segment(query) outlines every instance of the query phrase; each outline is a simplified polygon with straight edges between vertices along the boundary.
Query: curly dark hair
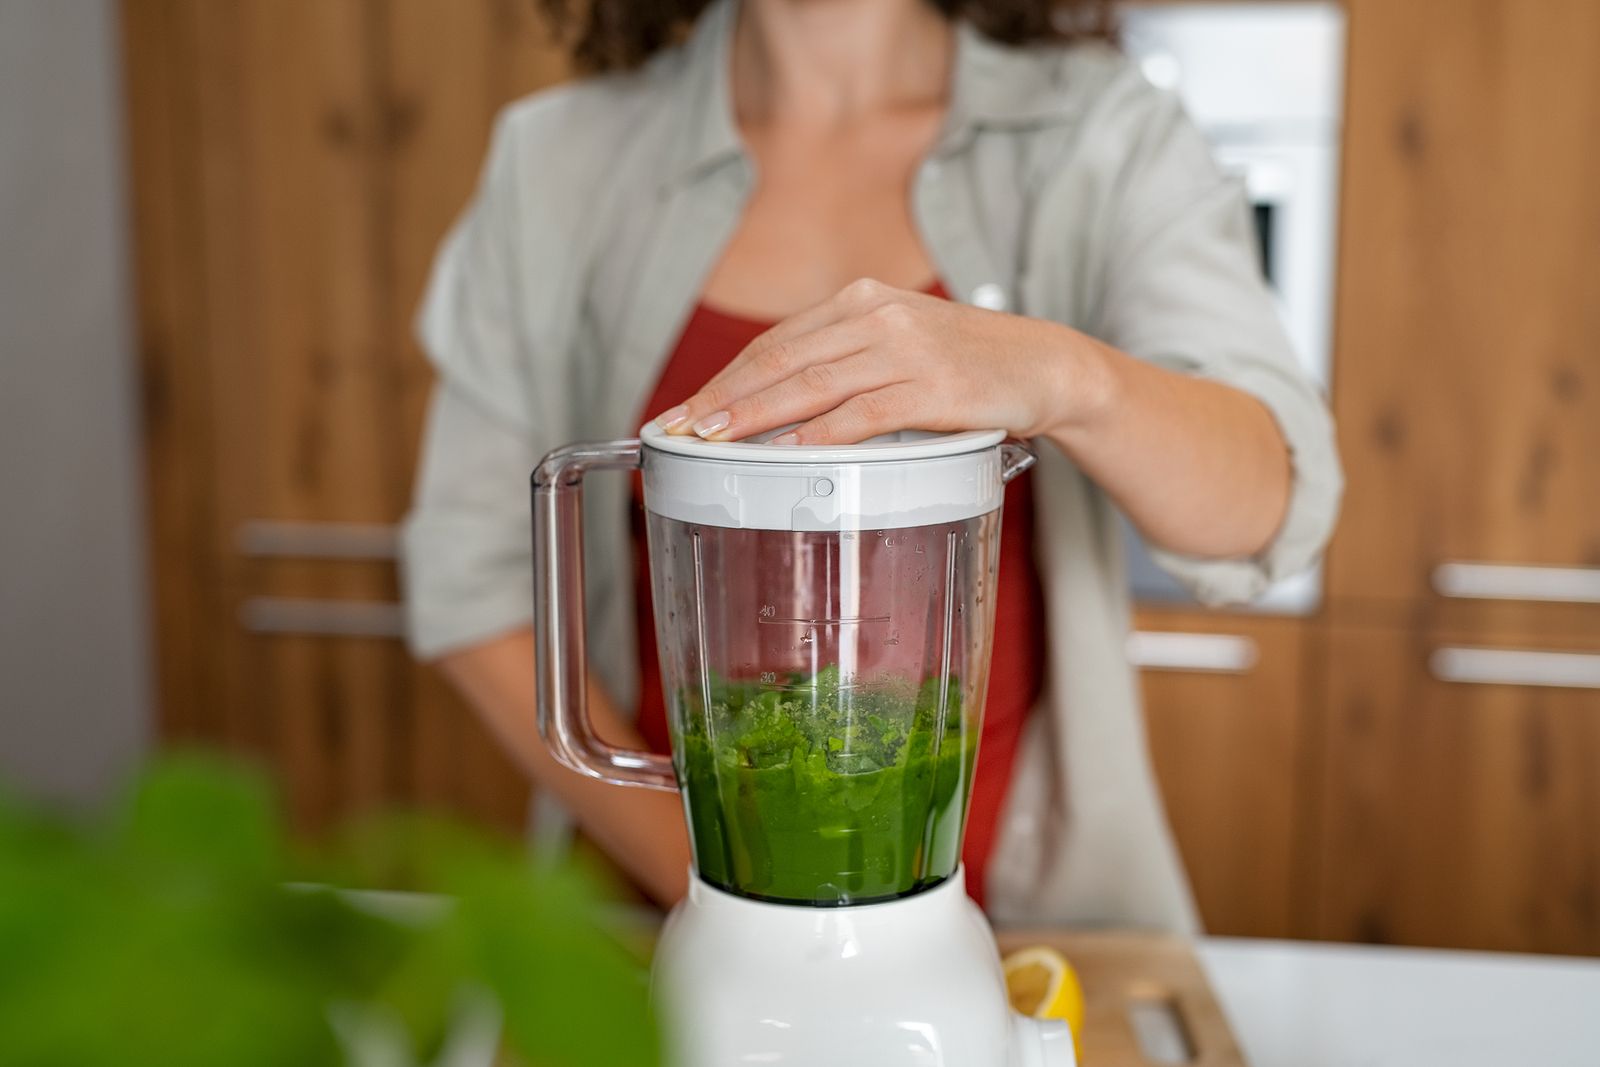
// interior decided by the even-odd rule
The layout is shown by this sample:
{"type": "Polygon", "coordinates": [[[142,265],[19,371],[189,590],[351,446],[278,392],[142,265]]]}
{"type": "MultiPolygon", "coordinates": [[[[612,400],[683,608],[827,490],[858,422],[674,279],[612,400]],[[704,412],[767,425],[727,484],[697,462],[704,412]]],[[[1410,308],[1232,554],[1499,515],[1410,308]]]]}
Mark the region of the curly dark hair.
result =
{"type": "MultiPolygon", "coordinates": [[[[579,67],[596,72],[636,67],[657,52],[678,42],[712,0],[535,0],[554,30],[568,45],[579,67]]],[[[965,19],[986,36],[1003,43],[1018,44],[1039,41],[1062,42],[1087,38],[1111,38],[1115,34],[1110,0],[928,0],[947,17],[965,19]]]]}

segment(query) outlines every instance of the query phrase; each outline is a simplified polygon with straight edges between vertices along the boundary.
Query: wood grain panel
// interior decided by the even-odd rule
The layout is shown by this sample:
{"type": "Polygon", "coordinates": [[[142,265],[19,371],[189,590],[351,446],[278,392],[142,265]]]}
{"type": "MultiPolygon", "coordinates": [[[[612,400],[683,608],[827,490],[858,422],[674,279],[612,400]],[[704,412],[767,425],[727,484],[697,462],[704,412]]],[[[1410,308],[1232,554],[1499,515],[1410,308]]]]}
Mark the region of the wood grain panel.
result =
{"type": "Polygon", "coordinates": [[[1322,614],[1322,620],[1359,626],[1373,626],[1422,630],[1453,630],[1524,633],[1530,635],[1544,635],[1557,639],[1571,633],[1600,632],[1600,605],[1436,597],[1399,600],[1341,600],[1328,604],[1322,614]]]}
{"type": "Polygon", "coordinates": [[[378,199],[381,119],[367,3],[356,0],[293,0],[279,3],[203,4],[196,9],[201,45],[200,90],[207,116],[200,150],[209,182],[204,209],[207,271],[212,281],[212,406],[227,433],[218,436],[216,461],[223,475],[216,523],[219,548],[230,552],[239,525],[250,518],[390,521],[399,513],[407,473],[391,442],[399,419],[392,403],[393,361],[382,327],[385,277],[378,199]]]}
{"type": "MultiPolygon", "coordinates": [[[[268,565],[237,556],[235,540],[243,523],[255,519],[386,521],[398,516],[405,478],[393,443],[399,421],[393,402],[394,360],[384,344],[381,219],[374,193],[381,164],[375,64],[370,36],[371,5],[357,0],[202,5],[195,8],[200,57],[197,73],[206,121],[198,150],[207,179],[202,211],[210,295],[211,409],[220,428],[213,451],[220,484],[213,531],[228,589],[260,589],[270,578],[268,565]]],[[[248,738],[264,731],[263,747],[285,778],[299,819],[313,825],[345,811],[376,807],[401,790],[409,707],[399,692],[404,666],[382,642],[305,637],[259,638],[239,631],[232,597],[225,600],[232,708],[241,716],[236,728],[248,738]]],[[[357,568],[332,566],[320,570],[318,597],[363,599],[392,584],[357,568]]]]}
{"type": "Polygon", "coordinates": [[[1306,735],[1304,701],[1304,622],[1295,619],[1144,609],[1136,622],[1141,630],[1237,635],[1254,642],[1259,659],[1241,673],[1210,673],[1188,670],[1144,670],[1141,678],[1151,754],[1173,827],[1208,933],[1283,937],[1296,933],[1295,894],[1306,735]]]}
{"type": "Polygon", "coordinates": [[[562,74],[528,7],[485,0],[448,4],[419,0],[124,0],[140,285],[140,322],[147,402],[164,733],[257,754],[285,781],[298,821],[312,827],[349,812],[398,801],[464,810],[506,825],[521,825],[527,787],[469,714],[390,639],[247,634],[237,616],[248,597],[268,595],[331,601],[396,599],[396,577],[390,564],[249,558],[239,551],[238,532],[247,520],[395,522],[405,511],[428,375],[409,333],[413,310],[437,242],[467,196],[485,148],[490,118],[506,97],[562,74]]]}
{"type": "Polygon", "coordinates": [[[1401,630],[1336,626],[1328,633],[1327,721],[1321,773],[1323,857],[1319,872],[1317,933],[1331,939],[1542,952],[1600,953],[1600,700],[1600,690],[1450,683],[1431,676],[1428,653],[1444,644],[1600,651],[1600,636],[1592,632],[1552,642],[1514,633],[1442,632],[1420,634],[1401,630]]]}
{"type": "Polygon", "coordinates": [[[1600,303],[1600,195],[1600,6],[1589,0],[1552,0],[1548,3],[1350,0],[1349,69],[1334,393],[1350,486],[1328,569],[1332,597],[1384,600],[1427,597],[1431,567],[1446,559],[1600,565],[1600,303]]]}
{"type": "Polygon", "coordinates": [[[125,4],[122,21],[130,170],[130,210],[133,240],[153,624],[160,637],[156,650],[157,711],[162,737],[192,743],[218,734],[221,681],[211,649],[215,560],[206,537],[216,478],[210,462],[212,426],[204,399],[209,389],[204,344],[205,275],[199,256],[198,218],[173,209],[175,204],[195,202],[199,175],[192,149],[198,138],[198,100],[189,73],[195,49],[191,23],[177,4],[144,2],[125,4]]]}

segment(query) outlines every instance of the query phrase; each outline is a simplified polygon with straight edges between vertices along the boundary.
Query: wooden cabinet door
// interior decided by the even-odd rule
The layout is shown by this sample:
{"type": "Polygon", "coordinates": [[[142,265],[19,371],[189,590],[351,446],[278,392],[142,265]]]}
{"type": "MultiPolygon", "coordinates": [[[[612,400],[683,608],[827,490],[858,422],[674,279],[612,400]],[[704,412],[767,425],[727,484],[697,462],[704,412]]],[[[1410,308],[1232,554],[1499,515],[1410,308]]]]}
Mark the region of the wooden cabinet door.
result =
{"type": "Polygon", "coordinates": [[[1348,80],[1334,394],[1349,485],[1327,575],[1333,600],[1397,600],[1427,595],[1434,567],[1448,560],[1600,566],[1600,196],[1600,5],[1588,0],[1500,0],[1464,5],[1457,0],[1349,0],[1348,80]]]}
{"type": "Polygon", "coordinates": [[[1295,933],[1297,849],[1306,717],[1302,703],[1305,625],[1297,619],[1147,609],[1140,612],[1132,652],[1140,663],[1149,745],[1170,818],[1208,933],[1284,937],[1295,933]]]}
{"type": "Polygon", "coordinates": [[[1327,715],[1321,765],[1317,935],[1334,939],[1540,952],[1600,953],[1600,687],[1600,638],[1593,631],[1569,636],[1414,631],[1334,625],[1328,634],[1327,715]]]}
{"type": "Polygon", "coordinates": [[[257,637],[246,628],[245,605],[286,581],[305,602],[393,601],[394,579],[385,551],[366,551],[367,562],[301,563],[326,551],[296,544],[326,542],[330,523],[354,524],[379,538],[403,505],[405,480],[393,359],[386,338],[384,252],[373,180],[382,146],[371,69],[374,51],[362,3],[234,3],[128,0],[125,22],[138,243],[164,254],[141,257],[141,337],[145,366],[160,664],[162,721],[169,736],[251,752],[280,775],[303,822],[391,795],[395,761],[383,755],[404,734],[402,668],[395,650],[371,641],[257,637]]]}
{"type": "Polygon", "coordinates": [[[451,812],[506,832],[517,833],[527,824],[530,785],[480,722],[434,671],[414,663],[399,637],[402,621],[392,567],[370,562],[264,560],[257,585],[224,596],[229,623],[213,641],[229,695],[218,731],[202,739],[246,753],[261,761],[282,785],[295,825],[312,830],[353,815],[383,810],[418,808],[451,812]],[[350,596],[326,597],[331,573],[350,596]]]}
{"type": "Polygon", "coordinates": [[[530,5],[471,0],[448,3],[391,3],[384,0],[123,0],[146,405],[163,734],[170,738],[249,751],[279,774],[299,822],[315,825],[351,811],[396,803],[452,807],[502,823],[521,822],[525,786],[469,713],[408,659],[400,642],[393,532],[407,505],[429,373],[410,336],[415,307],[434,248],[469,196],[498,106],[567,72],[530,5]]]}

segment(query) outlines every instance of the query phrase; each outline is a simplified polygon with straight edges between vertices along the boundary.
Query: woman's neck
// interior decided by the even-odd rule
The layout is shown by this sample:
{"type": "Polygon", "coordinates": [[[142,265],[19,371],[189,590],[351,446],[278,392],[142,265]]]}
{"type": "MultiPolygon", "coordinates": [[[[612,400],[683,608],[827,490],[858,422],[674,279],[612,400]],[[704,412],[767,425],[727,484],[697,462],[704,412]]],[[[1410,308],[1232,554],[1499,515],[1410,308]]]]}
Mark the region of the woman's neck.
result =
{"type": "Polygon", "coordinates": [[[732,83],[735,109],[741,125],[800,124],[837,128],[884,110],[943,103],[948,93],[954,36],[950,22],[925,0],[743,0],[732,45],[732,83]]]}

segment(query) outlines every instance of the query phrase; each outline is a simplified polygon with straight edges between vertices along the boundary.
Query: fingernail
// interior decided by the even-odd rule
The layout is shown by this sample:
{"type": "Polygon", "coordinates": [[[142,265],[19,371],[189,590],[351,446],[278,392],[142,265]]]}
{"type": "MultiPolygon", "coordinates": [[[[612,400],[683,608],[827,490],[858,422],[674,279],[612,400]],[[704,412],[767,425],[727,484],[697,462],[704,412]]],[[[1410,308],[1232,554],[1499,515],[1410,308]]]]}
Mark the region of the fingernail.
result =
{"type": "Polygon", "coordinates": [[[693,431],[704,439],[726,428],[730,422],[730,413],[724,410],[712,413],[693,424],[693,431]]]}
{"type": "Polygon", "coordinates": [[[794,446],[799,444],[799,439],[796,432],[791,431],[782,434],[770,440],[769,444],[780,446],[794,446]]]}
{"type": "Polygon", "coordinates": [[[683,422],[688,417],[688,409],[686,405],[678,405],[657,416],[654,421],[662,430],[669,430],[683,422]]]}

